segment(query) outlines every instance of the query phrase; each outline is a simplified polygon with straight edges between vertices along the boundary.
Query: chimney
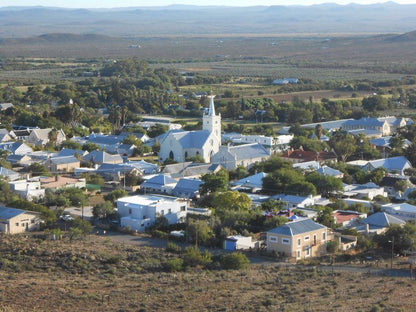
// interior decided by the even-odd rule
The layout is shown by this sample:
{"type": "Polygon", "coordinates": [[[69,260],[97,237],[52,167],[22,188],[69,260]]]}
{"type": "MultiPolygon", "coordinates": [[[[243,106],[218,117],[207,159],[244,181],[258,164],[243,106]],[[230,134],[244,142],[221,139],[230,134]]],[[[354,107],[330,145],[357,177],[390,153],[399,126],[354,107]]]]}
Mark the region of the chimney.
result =
{"type": "Polygon", "coordinates": [[[369,229],[369,224],[366,224],[366,228],[365,232],[366,230],[366,235],[368,236],[370,232],[369,229]]]}

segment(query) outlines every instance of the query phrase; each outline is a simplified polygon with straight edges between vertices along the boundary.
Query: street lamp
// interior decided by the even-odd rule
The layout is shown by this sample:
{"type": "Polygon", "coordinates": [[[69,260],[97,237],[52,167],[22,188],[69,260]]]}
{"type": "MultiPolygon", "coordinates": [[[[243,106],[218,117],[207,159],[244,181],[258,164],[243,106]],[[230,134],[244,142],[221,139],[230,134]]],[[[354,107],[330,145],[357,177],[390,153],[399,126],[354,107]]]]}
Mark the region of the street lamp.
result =
{"type": "Polygon", "coordinates": [[[392,240],[387,241],[391,243],[391,269],[393,268],[393,264],[394,250],[394,236],[392,236],[392,240]]]}

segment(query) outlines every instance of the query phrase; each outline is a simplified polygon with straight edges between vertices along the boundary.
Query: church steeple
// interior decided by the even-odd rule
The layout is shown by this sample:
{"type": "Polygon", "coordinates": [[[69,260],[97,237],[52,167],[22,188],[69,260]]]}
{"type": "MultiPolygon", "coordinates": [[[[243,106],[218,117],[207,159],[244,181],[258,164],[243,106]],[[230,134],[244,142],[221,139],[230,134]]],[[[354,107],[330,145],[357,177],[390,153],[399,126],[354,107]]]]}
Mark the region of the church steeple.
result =
{"type": "Polygon", "coordinates": [[[209,95],[208,97],[210,100],[209,108],[207,113],[203,115],[203,130],[207,130],[212,133],[213,133],[216,138],[217,138],[218,142],[221,142],[221,114],[216,115],[214,101],[215,95],[209,95]]]}
{"type": "Polygon", "coordinates": [[[215,95],[209,95],[208,97],[210,100],[208,115],[211,116],[215,116],[215,112],[214,99],[215,95]]]}

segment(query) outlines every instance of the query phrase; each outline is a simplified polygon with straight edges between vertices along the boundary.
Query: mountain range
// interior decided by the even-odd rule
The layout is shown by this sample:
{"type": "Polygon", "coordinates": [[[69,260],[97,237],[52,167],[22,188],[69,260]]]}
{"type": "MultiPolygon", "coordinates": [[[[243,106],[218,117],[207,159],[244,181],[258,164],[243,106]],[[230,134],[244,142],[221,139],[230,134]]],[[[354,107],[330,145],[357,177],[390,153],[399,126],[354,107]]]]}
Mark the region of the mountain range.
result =
{"type": "Polygon", "coordinates": [[[120,37],[171,36],[219,35],[230,34],[236,35],[257,34],[279,35],[292,34],[365,34],[388,33],[407,33],[416,29],[416,5],[403,5],[392,2],[379,4],[365,5],[352,4],[346,5],[326,4],[307,6],[273,6],[231,7],[210,6],[206,7],[179,5],[160,7],[140,7],[109,9],[68,9],[49,7],[6,7],[0,8],[0,38],[14,38],[31,37],[51,33],[94,34],[120,37]]]}

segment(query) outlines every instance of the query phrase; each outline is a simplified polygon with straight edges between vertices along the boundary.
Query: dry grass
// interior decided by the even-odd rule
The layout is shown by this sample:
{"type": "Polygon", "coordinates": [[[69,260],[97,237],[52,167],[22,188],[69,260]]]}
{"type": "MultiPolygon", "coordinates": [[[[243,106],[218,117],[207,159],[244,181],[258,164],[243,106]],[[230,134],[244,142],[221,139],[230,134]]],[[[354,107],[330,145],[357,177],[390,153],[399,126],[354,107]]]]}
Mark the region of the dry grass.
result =
{"type": "Polygon", "coordinates": [[[415,303],[416,282],[408,279],[367,276],[359,274],[332,274],[309,269],[282,268],[271,266],[251,266],[248,271],[229,271],[194,269],[177,273],[166,273],[161,270],[160,262],[172,255],[160,249],[140,248],[116,244],[101,237],[91,237],[83,241],[71,242],[67,240],[53,242],[48,240],[21,237],[13,238],[2,236],[1,240],[0,299],[0,311],[176,311],[371,311],[413,311],[415,303]]]}

